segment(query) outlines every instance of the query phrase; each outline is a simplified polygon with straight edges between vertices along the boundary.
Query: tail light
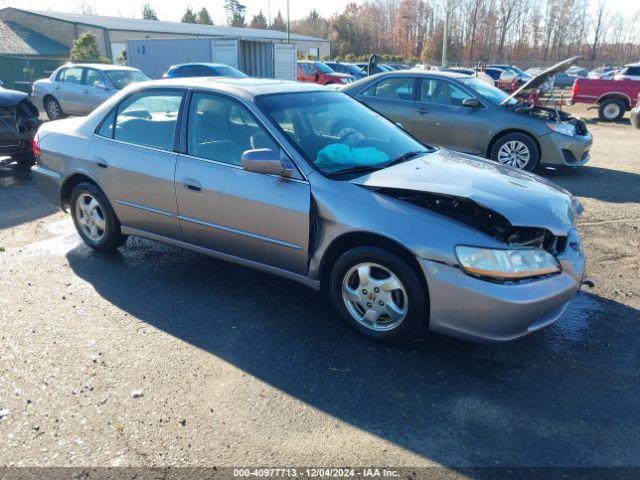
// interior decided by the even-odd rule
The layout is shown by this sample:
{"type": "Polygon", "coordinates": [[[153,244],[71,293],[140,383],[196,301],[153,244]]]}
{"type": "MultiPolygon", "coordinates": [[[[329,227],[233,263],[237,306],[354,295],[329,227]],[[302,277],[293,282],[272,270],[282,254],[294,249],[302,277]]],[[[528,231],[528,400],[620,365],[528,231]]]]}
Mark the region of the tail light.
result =
{"type": "Polygon", "coordinates": [[[574,97],[578,95],[579,89],[579,82],[580,81],[576,80],[573,85],[572,90],[572,96],[574,97]]]}
{"type": "Polygon", "coordinates": [[[32,141],[32,148],[34,156],[38,157],[41,155],[41,151],[39,143],[40,139],[38,134],[36,134],[36,135],[32,141]]]}

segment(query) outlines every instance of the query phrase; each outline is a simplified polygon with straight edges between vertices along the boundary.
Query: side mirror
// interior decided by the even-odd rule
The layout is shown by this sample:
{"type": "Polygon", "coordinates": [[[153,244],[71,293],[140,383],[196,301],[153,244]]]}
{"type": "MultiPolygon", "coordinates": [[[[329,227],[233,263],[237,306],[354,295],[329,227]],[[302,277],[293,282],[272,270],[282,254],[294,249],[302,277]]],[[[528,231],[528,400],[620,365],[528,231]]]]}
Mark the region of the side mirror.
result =
{"type": "Polygon", "coordinates": [[[104,90],[108,90],[108,89],[105,83],[101,81],[97,81],[95,82],[94,82],[93,86],[96,88],[104,90]]]}
{"type": "Polygon", "coordinates": [[[241,161],[243,169],[250,172],[281,176],[284,177],[291,177],[294,172],[294,168],[290,161],[283,152],[265,148],[260,149],[246,150],[241,157],[241,161]]]}
{"type": "Polygon", "coordinates": [[[463,107],[472,108],[480,108],[481,104],[477,98],[473,97],[469,98],[467,98],[463,100],[462,105],[463,107]]]}

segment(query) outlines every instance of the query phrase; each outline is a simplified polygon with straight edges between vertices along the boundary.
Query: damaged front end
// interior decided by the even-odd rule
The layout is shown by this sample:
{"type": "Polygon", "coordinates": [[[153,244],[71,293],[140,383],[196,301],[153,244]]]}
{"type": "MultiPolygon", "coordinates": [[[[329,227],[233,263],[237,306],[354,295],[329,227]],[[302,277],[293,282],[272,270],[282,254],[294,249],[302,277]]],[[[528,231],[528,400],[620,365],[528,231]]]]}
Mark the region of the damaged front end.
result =
{"type": "Polygon", "coordinates": [[[482,206],[470,199],[441,194],[384,187],[367,187],[370,190],[424,208],[472,227],[510,247],[524,247],[544,249],[553,255],[561,253],[566,248],[567,236],[555,236],[549,231],[543,228],[514,226],[502,215],[492,210],[482,206]]]}
{"type": "Polygon", "coordinates": [[[22,154],[29,155],[32,151],[32,141],[40,124],[39,119],[39,113],[37,109],[28,99],[26,95],[19,92],[11,92],[11,95],[6,95],[5,92],[0,92],[0,155],[11,155],[22,154]]]}

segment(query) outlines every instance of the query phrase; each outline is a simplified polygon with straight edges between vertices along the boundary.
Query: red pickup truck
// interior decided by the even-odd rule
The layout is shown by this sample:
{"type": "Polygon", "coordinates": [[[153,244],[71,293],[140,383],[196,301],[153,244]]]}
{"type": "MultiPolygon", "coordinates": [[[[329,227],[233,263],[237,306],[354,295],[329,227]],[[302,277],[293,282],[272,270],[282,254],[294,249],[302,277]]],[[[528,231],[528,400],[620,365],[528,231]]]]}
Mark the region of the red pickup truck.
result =
{"type": "Polygon", "coordinates": [[[640,92],[640,81],[632,80],[609,80],[578,78],[573,85],[572,98],[572,103],[583,103],[594,104],[598,106],[598,110],[599,118],[604,121],[616,121],[623,117],[625,111],[631,110],[640,92]]]}

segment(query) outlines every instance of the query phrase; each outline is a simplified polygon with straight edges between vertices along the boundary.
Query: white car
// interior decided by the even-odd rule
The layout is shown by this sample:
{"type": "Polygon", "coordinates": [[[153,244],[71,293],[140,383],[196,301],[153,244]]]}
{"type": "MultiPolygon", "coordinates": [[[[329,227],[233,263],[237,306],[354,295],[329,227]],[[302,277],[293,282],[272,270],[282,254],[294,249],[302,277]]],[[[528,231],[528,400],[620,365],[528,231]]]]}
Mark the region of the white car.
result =
{"type": "Polygon", "coordinates": [[[633,64],[629,64],[624,66],[613,78],[615,80],[633,80],[640,81],[640,63],[633,64]]]}
{"type": "Polygon", "coordinates": [[[107,99],[131,83],[149,80],[151,79],[139,70],[134,68],[107,64],[66,64],[53,72],[49,78],[37,80],[32,86],[32,101],[40,110],[44,110],[51,121],[68,114],[75,115],[87,115],[107,99]]]}

